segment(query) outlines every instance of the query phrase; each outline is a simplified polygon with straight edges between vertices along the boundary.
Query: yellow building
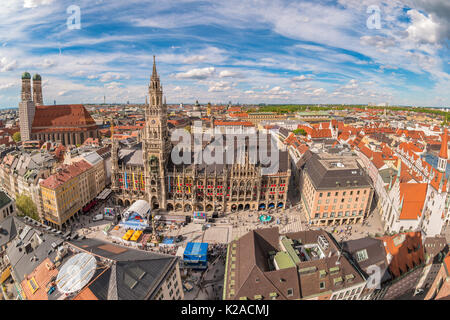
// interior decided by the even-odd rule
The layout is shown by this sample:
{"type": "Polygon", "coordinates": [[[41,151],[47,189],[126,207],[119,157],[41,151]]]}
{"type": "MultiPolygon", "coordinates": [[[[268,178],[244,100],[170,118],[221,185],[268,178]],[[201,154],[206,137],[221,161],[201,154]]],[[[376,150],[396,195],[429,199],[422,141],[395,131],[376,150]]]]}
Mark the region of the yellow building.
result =
{"type": "Polygon", "coordinates": [[[41,182],[40,185],[43,209],[43,218],[49,225],[59,229],[66,226],[82,208],[97,195],[92,193],[92,181],[91,177],[93,172],[92,167],[88,162],[83,160],[69,165],[64,165],[56,170],[57,172],[41,182]]]}

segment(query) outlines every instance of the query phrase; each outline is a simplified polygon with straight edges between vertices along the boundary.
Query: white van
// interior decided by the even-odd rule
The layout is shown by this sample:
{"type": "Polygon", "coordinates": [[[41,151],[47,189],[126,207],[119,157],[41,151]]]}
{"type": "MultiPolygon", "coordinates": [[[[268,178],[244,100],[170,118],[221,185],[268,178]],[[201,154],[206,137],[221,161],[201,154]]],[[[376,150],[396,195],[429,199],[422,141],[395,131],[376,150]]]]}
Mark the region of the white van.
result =
{"type": "Polygon", "coordinates": [[[99,214],[93,217],[93,222],[104,220],[102,219],[104,218],[103,214],[99,214]]]}

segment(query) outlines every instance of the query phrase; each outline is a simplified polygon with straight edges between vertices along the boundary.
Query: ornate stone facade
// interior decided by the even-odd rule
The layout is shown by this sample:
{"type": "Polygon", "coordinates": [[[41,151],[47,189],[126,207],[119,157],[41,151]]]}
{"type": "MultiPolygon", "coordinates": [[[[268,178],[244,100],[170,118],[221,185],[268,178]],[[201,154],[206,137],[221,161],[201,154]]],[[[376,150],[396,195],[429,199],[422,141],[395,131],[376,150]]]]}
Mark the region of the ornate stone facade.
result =
{"type": "Polygon", "coordinates": [[[228,212],[244,210],[255,210],[269,208],[285,208],[289,182],[291,172],[288,151],[280,151],[278,170],[272,174],[262,174],[262,165],[258,162],[254,164],[250,163],[246,147],[243,163],[225,164],[174,164],[170,156],[172,148],[167,127],[167,107],[163,97],[163,92],[154,62],[149,88],[149,101],[145,107],[146,125],[144,131],[142,142],[133,146],[126,146],[113,139],[112,152],[112,188],[117,204],[128,206],[138,199],[148,200],[154,210],[158,208],[187,214],[195,211],[218,212],[228,212]]]}

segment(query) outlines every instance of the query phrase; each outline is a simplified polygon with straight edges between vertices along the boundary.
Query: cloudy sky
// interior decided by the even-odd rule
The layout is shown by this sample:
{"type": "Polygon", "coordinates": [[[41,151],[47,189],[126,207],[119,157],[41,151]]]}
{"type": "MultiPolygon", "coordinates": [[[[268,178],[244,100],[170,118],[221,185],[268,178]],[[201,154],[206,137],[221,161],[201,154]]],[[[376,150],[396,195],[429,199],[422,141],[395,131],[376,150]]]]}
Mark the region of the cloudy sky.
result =
{"type": "Polygon", "coordinates": [[[450,64],[449,60],[450,26],[450,0],[295,0],[227,0],[213,1],[163,0],[3,0],[0,9],[0,108],[17,106],[20,98],[20,76],[22,72],[40,73],[43,79],[45,103],[101,103],[105,94],[107,102],[144,102],[152,65],[152,56],[155,55],[165,94],[169,103],[209,102],[272,103],[382,103],[430,106],[450,106],[450,64]],[[80,7],[80,29],[75,24],[73,5],[80,7]],[[374,7],[379,9],[380,25],[376,26],[374,7]]]}

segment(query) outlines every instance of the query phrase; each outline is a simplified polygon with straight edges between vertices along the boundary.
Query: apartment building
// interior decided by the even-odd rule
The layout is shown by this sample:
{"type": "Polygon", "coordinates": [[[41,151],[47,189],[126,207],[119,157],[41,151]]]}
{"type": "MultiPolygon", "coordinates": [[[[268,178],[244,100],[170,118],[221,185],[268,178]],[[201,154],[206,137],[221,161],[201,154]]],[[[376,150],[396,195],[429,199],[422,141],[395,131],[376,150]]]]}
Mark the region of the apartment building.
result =
{"type": "Polygon", "coordinates": [[[313,154],[306,163],[303,173],[303,181],[301,191],[301,198],[307,222],[313,225],[323,226],[361,223],[365,217],[369,212],[373,196],[373,189],[371,185],[369,177],[357,161],[357,157],[351,153],[330,154],[322,152],[313,154]]]}
{"type": "Polygon", "coordinates": [[[41,195],[43,206],[43,217],[44,222],[56,228],[61,229],[66,227],[69,222],[74,220],[74,215],[78,214],[84,205],[88,204],[97,194],[95,188],[95,172],[92,165],[83,160],[69,165],[64,165],[57,169],[57,172],[46,179],[40,182],[41,195]]]}
{"type": "Polygon", "coordinates": [[[366,280],[360,270],[349,260],[333,237],[323,230],[313,231],[306,231],[284,234],[280,234],[277,227],[254,230],[229,244],[226,259],[223,300],[300,300],[351,300],[360,299],[366,284],[366,280]]]}
{"type": "Polygon", "coordinates": [[[12,215],[16,210],[15,204],[12,200],[5,192],[1,191],[0,192],[0,223],[7,218],[7,217],[12,215]]]}

